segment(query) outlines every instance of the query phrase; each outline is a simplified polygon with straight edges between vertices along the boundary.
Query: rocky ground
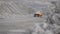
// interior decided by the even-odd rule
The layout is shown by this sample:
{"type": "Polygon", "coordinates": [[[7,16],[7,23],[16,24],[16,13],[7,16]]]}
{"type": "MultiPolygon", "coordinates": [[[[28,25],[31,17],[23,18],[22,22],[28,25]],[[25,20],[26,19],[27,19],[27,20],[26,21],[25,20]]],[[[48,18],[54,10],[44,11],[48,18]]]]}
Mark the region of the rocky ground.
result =
{"type": "Polygon", "coordinates": [[[59,17],[60,13],[59,10],[60,12],[60,5],[59,0],[0,0],[0,34],[60,34],[59,31],[60,33],[60,26],[59,28],[60,24],[60,15],[59,17]],[[36,18],[34,17],[33,16],[36,11],[41,11],[45,14],[43,16],[38,18],[37,16],[36,18]],[[37,33],[38,32],[38,28],[41,28],[39,29],[40,31],[41,32],[37,33]]]}

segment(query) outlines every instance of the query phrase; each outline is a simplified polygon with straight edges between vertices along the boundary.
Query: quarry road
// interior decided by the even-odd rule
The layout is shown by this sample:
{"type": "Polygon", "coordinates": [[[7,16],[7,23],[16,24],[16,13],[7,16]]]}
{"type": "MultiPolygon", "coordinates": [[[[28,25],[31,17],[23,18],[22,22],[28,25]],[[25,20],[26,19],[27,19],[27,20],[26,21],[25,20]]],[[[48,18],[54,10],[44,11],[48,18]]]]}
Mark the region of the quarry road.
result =
{"type": "Polygon", "coordinates": [[[33,15],[27,15],[29,16],[24,15],[26,16],[20,18],[20,16],[18,16],[14,18],[4,19],[0,19],[0,26],[1,28],[0,29],[3,30],[4,28],[4,30],[8,29],[6,30],[13,29],[30,29],[33,25],[35,23],[39,23],[44,21],[46,19],[42,18],[38,17],[40,18],[37,17],[33,17],[33,15]],[[19,18],[18,19],[18,17],[19,17],[19,18]]]}

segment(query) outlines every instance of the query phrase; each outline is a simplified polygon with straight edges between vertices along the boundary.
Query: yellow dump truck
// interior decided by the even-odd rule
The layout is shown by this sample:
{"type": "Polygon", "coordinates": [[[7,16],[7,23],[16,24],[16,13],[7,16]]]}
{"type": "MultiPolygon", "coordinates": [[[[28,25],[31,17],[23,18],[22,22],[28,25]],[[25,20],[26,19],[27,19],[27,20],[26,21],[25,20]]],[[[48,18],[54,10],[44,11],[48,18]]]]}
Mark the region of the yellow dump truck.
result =
{"type": "Polygon", "coordinates": [[[38,12],[35,12],[34,17],[42,17],[43,15],[44,14],[40,11],[36,11],[38,12]]]}

